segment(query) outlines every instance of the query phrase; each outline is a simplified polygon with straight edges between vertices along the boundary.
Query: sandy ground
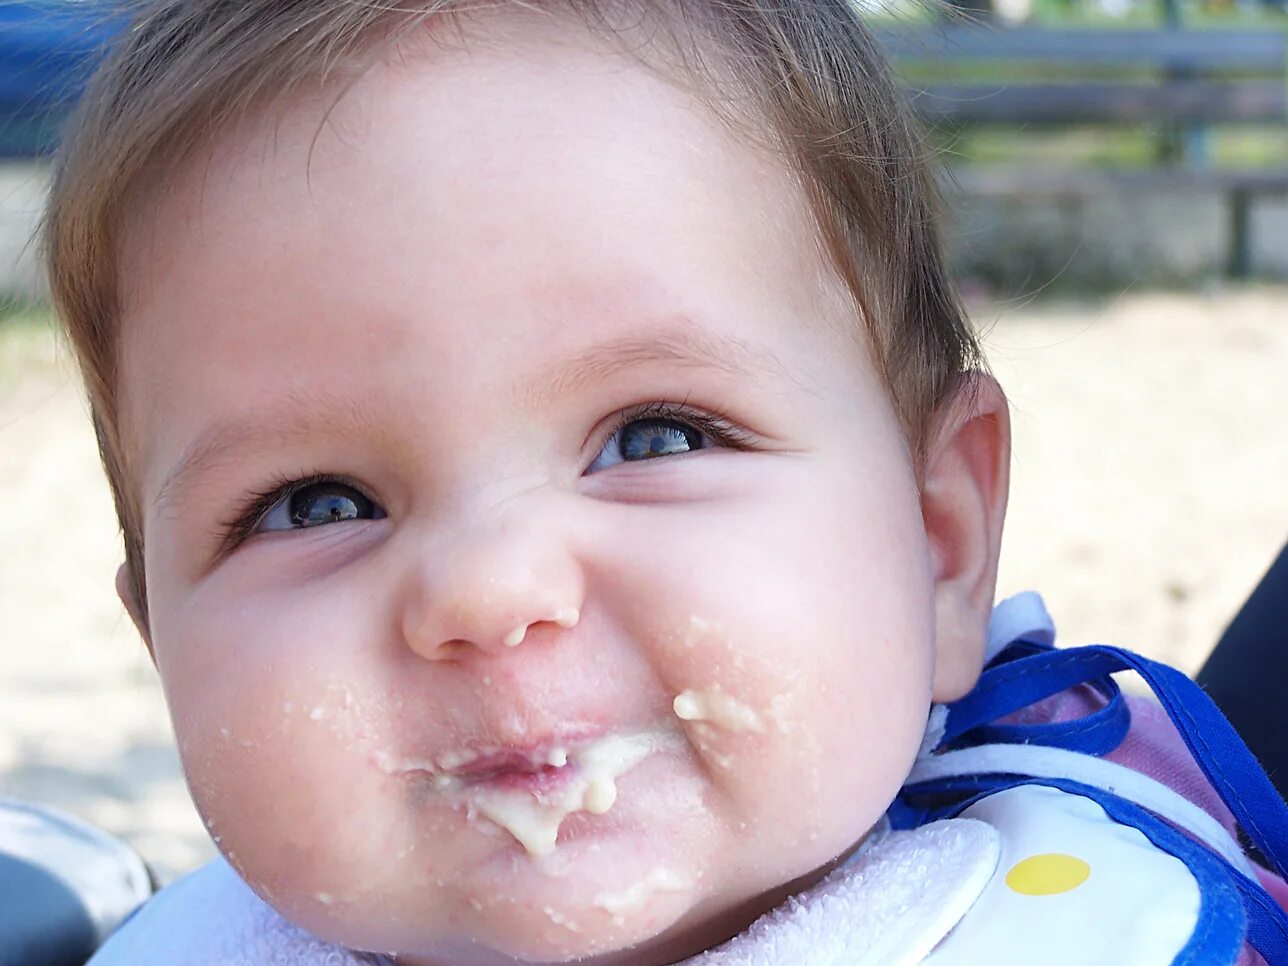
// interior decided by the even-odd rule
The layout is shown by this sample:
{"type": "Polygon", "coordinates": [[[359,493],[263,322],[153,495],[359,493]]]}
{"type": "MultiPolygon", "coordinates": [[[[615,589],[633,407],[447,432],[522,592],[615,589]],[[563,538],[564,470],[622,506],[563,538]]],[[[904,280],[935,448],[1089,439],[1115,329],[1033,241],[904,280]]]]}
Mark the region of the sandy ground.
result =
{"type": "MultiPolygon", "coordinates": [[[[1288,535],[1288,289],[1263,289],[1198,296],[1131,295],[1095,305],[976,307],[993,364],[1014,403],[1015,443],[1012,505],[1002,564],[1001,593],[1041,587],[1067,642],[1114,641],[1194,669],[1288,535]]],[[[60,805],[126,837],[169,879],[212,853],[184,789],[159,688],[142,647],[112,593],[112,579],[119,552],[113,517],[79,392],[48,331],[29,325],[0,329],[0,506],[0,711],[0,792],[60,805]]]]}

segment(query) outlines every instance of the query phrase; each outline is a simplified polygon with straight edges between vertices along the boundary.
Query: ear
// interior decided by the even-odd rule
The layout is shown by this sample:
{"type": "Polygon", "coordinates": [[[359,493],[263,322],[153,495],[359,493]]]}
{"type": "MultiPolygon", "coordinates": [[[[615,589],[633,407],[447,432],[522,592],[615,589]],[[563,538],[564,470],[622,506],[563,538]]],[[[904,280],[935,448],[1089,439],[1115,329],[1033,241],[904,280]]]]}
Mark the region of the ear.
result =
{"type": "Polygon", "coordinates": [[[153,652],[146,616],[135,589],[136,584],[130,566],[124,562],[118,569],[115,580],[115,587],[118,595],[155,664],[155,656],[153,652]]]}
{"type": "Polygon", "coordinates": [[[966,694],[977,680],[983,661],[986,629],[993,604],[1002,531],[1009,489],[1010,424],[1007,400],[996,380],[984,373],[971,373],[939,412],[931,428],[925,458],[921,506],[930,549],[935,586],[936,664],[933,694],[935,702],[951,701],[966,694]]]}

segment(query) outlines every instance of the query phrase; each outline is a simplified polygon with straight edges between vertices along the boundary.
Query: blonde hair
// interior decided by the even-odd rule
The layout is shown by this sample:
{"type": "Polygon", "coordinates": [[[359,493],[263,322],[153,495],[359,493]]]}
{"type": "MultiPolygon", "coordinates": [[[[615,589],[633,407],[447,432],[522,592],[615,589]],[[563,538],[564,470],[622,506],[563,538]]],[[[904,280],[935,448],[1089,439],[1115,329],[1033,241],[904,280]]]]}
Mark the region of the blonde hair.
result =
{"type": "Polygon", "coordinates": [[[180,0],[148,0],[131,4],[127,25],[95,74],[64,136],[43,227],[44,249],[54,303],[83,372],[102,459],[113,492],[135,596],[146,621],[142,522],[121,425],[117,330],[120,308],[118,254],[127,206],[164,177],[164,170],[268,102],[354,78],[412,28],[465,14],[513,8],[570,16],[597,33],[621,38],[624,24],[648,21],[670,55],[668,68],[683,71],[720,115],[729,113],[717,95],[717,76],[732,79],[745,98],[741,126],[758,125],[801,175],[825,249],[854,301],[917,465],[931,417],[956,388],[963,373],[982,365],[978,347],[947,274],[935,226],[936,194],[912,116],[851,0],[655,0],[645,3],[580,0],[180,0]]]}

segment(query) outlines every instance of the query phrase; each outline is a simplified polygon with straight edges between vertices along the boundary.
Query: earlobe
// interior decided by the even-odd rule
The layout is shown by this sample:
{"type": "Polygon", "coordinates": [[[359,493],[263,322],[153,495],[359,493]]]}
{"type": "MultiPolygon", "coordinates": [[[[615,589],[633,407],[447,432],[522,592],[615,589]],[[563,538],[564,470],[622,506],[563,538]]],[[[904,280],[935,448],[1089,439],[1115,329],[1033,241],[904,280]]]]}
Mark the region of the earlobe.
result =
{"type": "Polygon", "coordinates": [[[921,501],[924,524],[929,542],[934,580],[936,643],[935,701],[950,701],[963,695],[973,686],[982,665],[987,624],[993,604],[1002,531],[1009,489],[1010,425],[1007,400],[996,380],[984,373],[970,373],[936,418],[926,452],[921,501]]]}
{"type": "Polygon", "coordinates": [[[122,563],[118,569],[115,580],[115,586],[118,596],[155,663],[146,617],[136,592],[132,570],[128,564],[122,563]]]}

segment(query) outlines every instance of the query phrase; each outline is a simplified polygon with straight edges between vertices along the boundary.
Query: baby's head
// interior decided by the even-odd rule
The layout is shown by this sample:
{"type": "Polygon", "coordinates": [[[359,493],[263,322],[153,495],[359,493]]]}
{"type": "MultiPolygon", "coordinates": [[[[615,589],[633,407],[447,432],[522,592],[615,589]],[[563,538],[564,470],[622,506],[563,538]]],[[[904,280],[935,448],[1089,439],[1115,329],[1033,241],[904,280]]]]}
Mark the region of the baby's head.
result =
{"type": "Polygon", "coordinates": [[[222,852],[262,896],[297,923],[348,947],[398,952],[407,963],[572,959],[666,962],[721,941],[790,891],[815,882],[877,824],[917,753],[930,703],[964,694],[979,672],[1007,485],[1007,416],[944,274],[914,133],[870,41],[845,0],[616,3],[360,3],[162,0],[97,79],[66,148],[46,226],[54,291],[83,367],[128,549],[117,584],[160,669],[191,791],[222,852]]]}

